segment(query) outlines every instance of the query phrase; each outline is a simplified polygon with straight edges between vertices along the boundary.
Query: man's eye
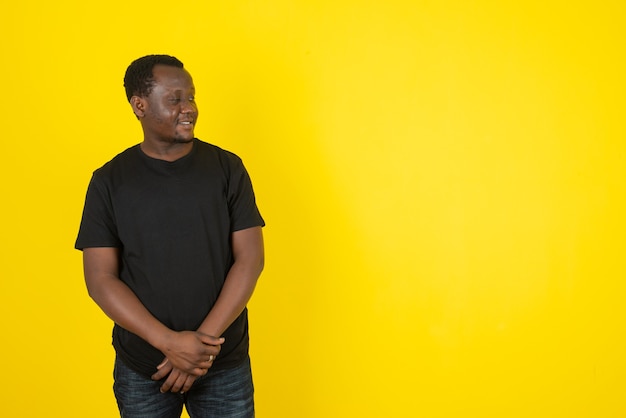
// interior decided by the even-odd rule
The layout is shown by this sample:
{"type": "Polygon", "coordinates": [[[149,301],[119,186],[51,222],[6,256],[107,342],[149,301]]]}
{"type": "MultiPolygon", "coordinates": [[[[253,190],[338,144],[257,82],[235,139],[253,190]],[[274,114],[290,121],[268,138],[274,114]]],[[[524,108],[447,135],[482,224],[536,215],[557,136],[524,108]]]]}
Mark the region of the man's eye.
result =
{"type": "Polygon", "coordinates": [[[190,96],[189,99],[190,102],[194,102],[195,100],[195,96],[190,96]]]}
{"type": "Polygon", "coordinates": [[[169,99],[170,104],[171,103],[174,103],[175,104],[180,102],[180,99],[178,98],[173,98],[169,99]]]}

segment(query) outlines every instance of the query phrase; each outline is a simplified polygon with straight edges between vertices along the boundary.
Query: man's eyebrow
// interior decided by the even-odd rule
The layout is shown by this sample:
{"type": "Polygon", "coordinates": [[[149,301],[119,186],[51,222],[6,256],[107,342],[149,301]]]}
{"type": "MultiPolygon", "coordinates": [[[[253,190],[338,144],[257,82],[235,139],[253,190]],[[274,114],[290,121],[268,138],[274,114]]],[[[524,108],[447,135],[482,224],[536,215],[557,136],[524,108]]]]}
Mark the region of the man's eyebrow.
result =
{"type": "Polygon", "coordinates": [[[195,93],[195,88],[187,89],[176,88],[174,89],[170,89],[166,92],[171,93],[176,93],[190,91],[194,93],[195,93]]]}

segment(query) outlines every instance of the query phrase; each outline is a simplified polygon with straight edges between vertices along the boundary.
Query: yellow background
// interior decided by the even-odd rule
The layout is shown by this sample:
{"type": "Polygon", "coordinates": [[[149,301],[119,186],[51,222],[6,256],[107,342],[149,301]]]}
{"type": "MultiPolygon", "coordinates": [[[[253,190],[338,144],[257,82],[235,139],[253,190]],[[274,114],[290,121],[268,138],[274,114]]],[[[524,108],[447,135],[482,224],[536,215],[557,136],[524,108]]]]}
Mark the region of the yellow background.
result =
{"type": "Polygon", "coordinates": [[[141,139],[141,130],[125,100],[121,77],[134,58],[154,52],[179,56],[195,79],[201,116],[196,136],[240,154],[253,178],[258,202],[266,221],[267,266],[250,307],[252,347],[258,417],[626,417],[626,300],[626,195],[625,74],[626,7],[624,1],[381,1],[331,0],[88,2],[23,0],[0,5],[2,164],[0,330],[2,337],[1,417],[112,417],[118,412],[111,392],[113,351],[110,345],[111,323],[87,296],[82,279],[81,255],[73,247],[90,172],[141,139]]]}

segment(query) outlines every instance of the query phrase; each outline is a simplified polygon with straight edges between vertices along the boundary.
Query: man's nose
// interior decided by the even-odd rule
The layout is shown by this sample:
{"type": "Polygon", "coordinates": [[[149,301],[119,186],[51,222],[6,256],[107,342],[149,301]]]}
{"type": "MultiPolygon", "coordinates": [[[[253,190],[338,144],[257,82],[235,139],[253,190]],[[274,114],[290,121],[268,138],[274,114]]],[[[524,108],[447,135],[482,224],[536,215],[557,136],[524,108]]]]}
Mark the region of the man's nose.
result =
{"type": "Polygon", "coordinates": [[[190,101],[183,101],[181,107],[181,113],[191,113],[196,111],[196,107],[194,103],[190,101]]]}

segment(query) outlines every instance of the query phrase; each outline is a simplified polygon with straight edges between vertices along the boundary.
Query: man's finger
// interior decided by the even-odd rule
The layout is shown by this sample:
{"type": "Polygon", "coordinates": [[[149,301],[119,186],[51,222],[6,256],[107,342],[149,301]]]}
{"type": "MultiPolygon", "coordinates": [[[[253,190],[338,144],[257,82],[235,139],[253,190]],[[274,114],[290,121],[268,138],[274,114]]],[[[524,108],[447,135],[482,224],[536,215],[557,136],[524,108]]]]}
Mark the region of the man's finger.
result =
{"type": "Polygon", "coordinates": [[[169,362],[167,358],[167,356],[157,367],[157,369],[160,369],[164,366],[169,362]]]}
{"type": "Polygon", "coordinates": [[[183,389],[185,383],[188,375],[184,374],[181,373],[176,380],[172,386],[170,390],[171,392],[178,393],[183,393],[182,389],[183,389]]]}
{"type": "Polygon", "coordinates": [[[158,371],[151,376],[152,380],[161,380],[171,372],[173,368],[170,362],[164,361],[158,366],[157,367],[158,371]]]}
{"type": "Polygon", "coordinates": [[[182,388],[181,393],[183,393],[189,391],[189,390],[195,381],[196,378],[193,376],[189,375],[186,380],[182,388]]]}
{"type": "Polygon", "coordinates": [[[225,339],[222,337],[218,338],[211,336],[205,334],[199,333],[200,337],[200,339],[204,344],[216,346],[217,345],[221,345],[224,343],[225,339]]]}
{"type": "Polygon", "coordinates": [[[171,390],[181,373],[177,370],[172,370],[172,372],[171,372],[166,380],[160,388],[161,393],[165,393],[171,390]]]}

